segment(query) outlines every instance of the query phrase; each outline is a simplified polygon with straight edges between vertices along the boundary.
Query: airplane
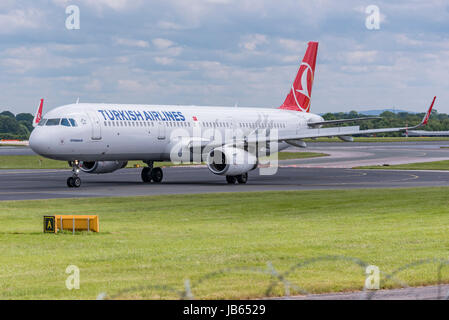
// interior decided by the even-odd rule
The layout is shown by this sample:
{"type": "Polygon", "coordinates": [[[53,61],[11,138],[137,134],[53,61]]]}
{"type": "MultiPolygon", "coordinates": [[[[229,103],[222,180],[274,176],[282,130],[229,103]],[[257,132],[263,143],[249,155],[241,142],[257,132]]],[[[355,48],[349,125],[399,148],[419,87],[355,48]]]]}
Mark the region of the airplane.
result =
{"type": "Polygon", "coordinates": [[[290,146],[306,147],[305,138],[338,137],[344,141],[353,141],[352,135],[361,135],[403,131],[419,128],[427,124],[435,101],[435,97],[420,124],[412,127],[386,128],[363,130],[358,126],[328,126],[349,122],[370,120],[374,117],[325,121],[321,116],[310,112],[312,87],[315,71],[318,47],[318,42],[309,42],[305,54],[293,83],[282,105],[277,108],[210,107],[190,106],[78,103],[57,107],[42,116],[43,99],[38,108],[33,123],[35,127],[30,136],[29,145],[36,153],[48,158],[67,161],[72,168],[72,174],[67,180],[67,187],[81,187],[80,171],[91,174],[110,173],[126,167],[128,161],[135,160],[143,161],[147,166],[142,169],[141,178],[144,183],[160,183],[163,179],[163,170],[159,167],[154,167],[154,161],[171,161],[175,158],[191,161],[204,162],[213,174],[225,176],[228,184],[245,184],[248,179],[248,172],[257,168],[261,156],[278,152],[290,146]]]}

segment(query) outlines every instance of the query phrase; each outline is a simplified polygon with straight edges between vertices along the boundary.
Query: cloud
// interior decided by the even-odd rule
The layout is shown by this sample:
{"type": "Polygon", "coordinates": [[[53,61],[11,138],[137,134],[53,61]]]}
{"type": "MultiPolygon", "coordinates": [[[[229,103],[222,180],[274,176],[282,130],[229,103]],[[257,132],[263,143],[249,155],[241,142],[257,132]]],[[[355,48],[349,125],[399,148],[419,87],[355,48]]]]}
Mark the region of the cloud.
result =
{"type": "Polygon", "coordinates": [[[44,66],[47,68],[63,68],[71,65],[69,59],[62,57],[55,57],[49,52],[47,48],[38,46],[32,47],[27,47],[23,46],[21,47],[11,48],[6,50],[1,53],[2,58],[0,63],[5,70],[10,73],[24,74],[31,70],[41,68],[44,66]]]}
{"type": "Polygon", "coordinates": [[[307,44],[307,42],[298,40],[282,38],[278,40],[281,46],[286,49],[290,51],[294,51],[296,52],[302,50],[307,44]]]}
{"type": "Polygon", "coordinates": [[[142,40],[138,40],[122,38],[116,38],[115,41],[116,44],[126,46],[132,47],[147,48],[149,47],[149,43],[146,41],[142,40]]]}
{"type": "Polygon", "coordinates": [[[362,63],[369,63],[374,62],[378,54],[379,53],[375,50],[369,50],[365,51],[355,50],[357,51],[352,51],[344,53],[344,58],[348,64],[353,64],[353,63],[357,64],[362,63]]]}
{"type": "Polygon", "coordinates": [[[174,43],[168,39],[156,38],[157,39],[153,39],[152,42],[155,47],[159,49],[165,49],[170,47],[173,46],[174,43]]]}
{"type": "MultiPolygon", "coordinates": [[[[89,0],[78,0],[79,4],[83,6],[95,9],[98,12],[102,12],[106,9],[111,9],[115,11],[119,11],[135,9],[140,7],[144,3],[140,0],[97,0],[93,1],[89,0]]],[[[53,0],[53,3],[62,7],[75,4],[72,0],[53,0]]]]}
{"type": "Polygon", "coordinates": [[[42,28],[42,24],[44,15],[42,11],[34,8],[27,8],[25,9],[15,9],[5,13],[0,13],[0,34],[13,34],[19,30],[33,29],[42,28]]]}
{"type": "Polygon", "coordinates": [[[155,57],[155,62],[161,65],[168,65],[172,64],[174,60],[172,58],[164,57],[155,57]]]}
{"type": "Polygon", "coordinates": [[[93,79],[84,85],[86,86],[84,86],[86,90],[91,91],[97,92],[101,90],[103,86],[102,82],[98,79],[93,79]]]}
{"type": "Polygon", "coordinates": [[[256,50],[258,46],[269,43],[268,39],[266,35],[258,34],[250,34],[252,35],[247,35],[243,37],[239,44],[240,47],[246,49],[244,50],[252,51],[256,50]]]}
{"type": "Polygon", "coordinates": [[[439,111],[449,112],[449,33],[449,7],[444,0],[376,1],[383,19],[379,31],[368,31],[365,26],[365,7],[355,0],[340,2],[328,0],[306,1],[286,0],[281,3],[265,0],[156,0],[149,2],[138,0],[58,0],[46,1],[2,0],[0,4],[0,89],[4,105],[11,105],[16,112],[34,112],[36,97],[45,96],[48,108],[74,101],[78,95],[82,101],[176,104],[234,105],[276,107],[283,101],[310,40],[320,41],[313,93],[312,111],[319,112],[347,110],[375,106],[394,106],[420,112],[430,96],[438,95],[439,111]],[[81,29],[68,31],[65,27],[65,7],[72,4],[79,5],[81,12],[81,29]]]}
{"type": "Polygon", "coordinates": [[[155,48],[159,50],[158,55],[165,55],[165,57],[161,57],[155,58],[155,61],[159,64],[166,65],[170,64],[174,61],[173,60],[168,58],[169,57],[173,57],[178,56],[183,52],[183,48],[179,46],[176,46],[174,42],[170,40],[162,38],[156,38],[152,40],[152,44],[153,44],[155,48]]]}
{"type": "Polygon", "coordinates": [[[169,21],[158,21],[157,23],[157,27],[161,29],[171,30],[175,30],[177,31],[187,29],[190,27],[182,25],[181,24],[169,21]]]}

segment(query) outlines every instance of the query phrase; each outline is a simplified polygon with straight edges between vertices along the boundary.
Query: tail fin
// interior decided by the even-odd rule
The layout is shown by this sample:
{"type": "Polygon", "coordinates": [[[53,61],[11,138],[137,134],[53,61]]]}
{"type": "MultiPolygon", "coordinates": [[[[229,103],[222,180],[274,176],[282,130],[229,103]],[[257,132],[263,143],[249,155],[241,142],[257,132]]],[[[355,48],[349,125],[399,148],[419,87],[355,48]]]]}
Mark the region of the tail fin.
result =
{"type": "Polygon", "coordinates": [[[36,127],[39,123],[41,121],[42,115],[43,105],[44,99],[41,99],[40,102],[40,104],[36,112],[35,116],[33,120],[33,127],[36,127]]]}
{"type": "Polygon", "coordinates": [[[314,76],[316,61],[318,46],[318,42],[309,42],[308,47],[305,54],[289,93],[286,98],[280,109],[308,112],[310,111],[310,106],[312,87],[314,76]]]}

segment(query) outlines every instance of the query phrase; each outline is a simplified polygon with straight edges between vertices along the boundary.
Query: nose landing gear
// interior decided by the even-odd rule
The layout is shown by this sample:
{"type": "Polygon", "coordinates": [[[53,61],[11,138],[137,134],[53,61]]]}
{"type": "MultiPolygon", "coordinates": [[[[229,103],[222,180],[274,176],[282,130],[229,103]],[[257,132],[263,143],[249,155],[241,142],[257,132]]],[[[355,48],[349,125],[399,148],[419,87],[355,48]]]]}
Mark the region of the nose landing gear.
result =
{"type": "Polygon", "coordinates": [[[248,173],[243,173],[245,174],[234,176],[226,176],[226,180],[228,184],[236,184],[237,181],[240,184],[246,184],[248,179],[248,173]]]}
{"type": "Polygon", "coordinates": [[[159,167],[153,168],[153,161],[146,161],[148,162],[144,162],[149,166],[142,169],[141,175],[142,181],[145,183],[149,183],[151,182],[158,183],[162,182],[163,178],[163,172],[161,168],[159,167]]]}
{"type": "Polygon", "coordinates": [[[72,169],[72,177],[69,177],[67,180],[67,186],[70,188],[79,188],[81,185],[81,180],[79,177],[80,167],[79,162],[80,161],[76,160],[72,162],[71,161],[72,169]]]}

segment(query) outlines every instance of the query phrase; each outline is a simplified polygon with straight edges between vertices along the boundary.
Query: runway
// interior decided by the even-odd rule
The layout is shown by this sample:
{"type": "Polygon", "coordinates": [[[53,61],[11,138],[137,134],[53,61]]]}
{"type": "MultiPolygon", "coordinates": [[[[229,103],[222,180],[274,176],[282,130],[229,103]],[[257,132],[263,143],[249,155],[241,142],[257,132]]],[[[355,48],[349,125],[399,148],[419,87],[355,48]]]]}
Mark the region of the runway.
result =
{"type": "Polygon", "coordinates": [[[82,174],[83,185],[78,189],[66,188],[66,178],[70,176],[70,170],[6,170],[0,171],[0,200],[49,199],[56,198],[130,196],[172,194],[265,191],[336,189],[421,187],[432,186],[449,186],[449,172],[364,170],[321,168],[279,168],[278,174],[271,176],[259,176],[255,170],[249,174],[249,182],[245,185],[230,185],[226,184],[224,177],[212,175],[206,168],[164,168],[165,175],[164,182],[160,184],[143,184],[140,180],[140,169],[124,169],[111,174],[101,175],[82,174]]]}
{"type": "MultiPolygon", "coordinates": [[[[110,174],[96,175],[81,173],[83,183],[80,189],[66,188],[66,179],[71,175],[70,169],[64,170],[0,170],[0,200],[50,199],[55,198],[128,196],[172,194],[269,191],[334,189],[426,187],[435,186],[449,186],[449,172],[443,171],[354,170],[349,168],[358,165],[431,161],[449,159],[449,149],[442,149],[441,146],[447,146],[449,142],[430,142],[428,143],[368,143],[364,144],[356,143],[318,143],[311,145],[307,151],[328,153],[332,156],[310,159],[280,161],[278,171],[275,175],[259,175],[259,169],[249,173],[249,182],[245,185],[227,185],[224,177],[214,175],[204,166],[176,167],[164,168],[164,181],[160,184],[143,184],[140,179],[140,169],[123,169],[110,174]]],[[[28,153],[33,151],[26,148],[13,149],[1,147],[0,154],[28,153]]],[[[293,149],[299,151],[306,151],[303,149],[293,149]]]]}

